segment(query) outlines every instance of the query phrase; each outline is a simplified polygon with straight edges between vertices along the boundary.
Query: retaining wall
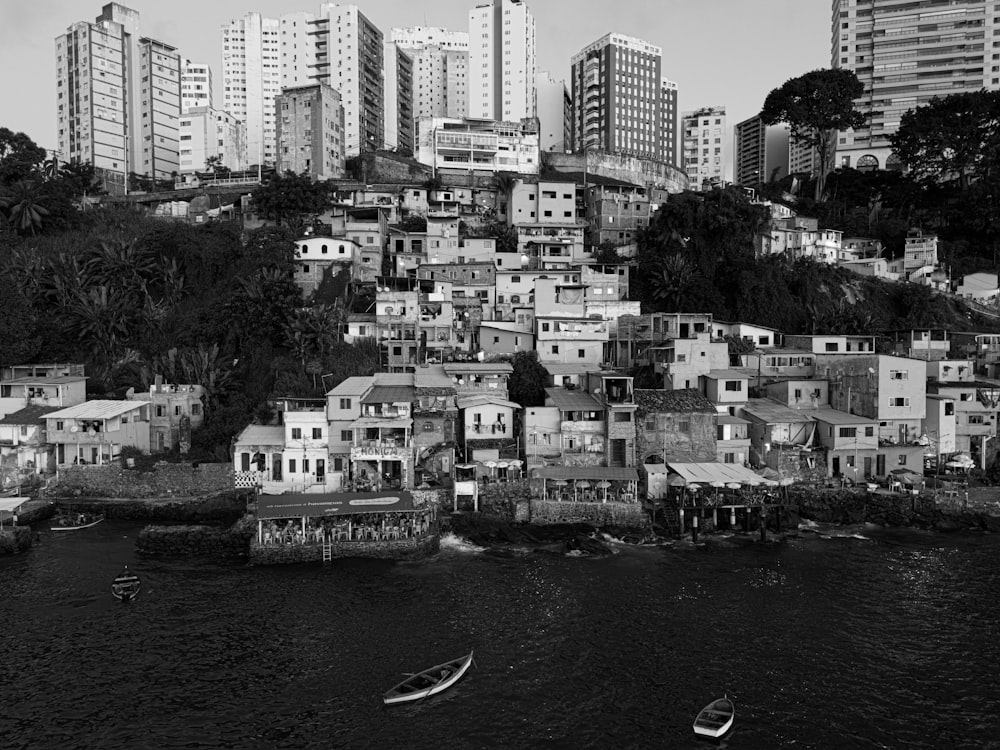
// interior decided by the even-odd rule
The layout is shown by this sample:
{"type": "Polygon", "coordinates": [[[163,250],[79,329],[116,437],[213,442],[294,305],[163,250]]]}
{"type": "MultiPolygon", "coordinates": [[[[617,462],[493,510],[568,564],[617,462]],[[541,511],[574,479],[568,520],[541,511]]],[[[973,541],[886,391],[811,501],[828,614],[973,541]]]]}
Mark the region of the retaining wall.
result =
{"type": "Polygon", "coordinates": [[[255,533],[254,525],[243,524],[228,528],[223,528],[200,525],[188,526],[148,526],[140,532],[136,546],[139,553],[148,555],[185,556],[198,555],[228,557],[246,557],[251,539],[255,533]]]}
{"type": "MultiPolygon", "coordinates": [[[[439,552],[439,534],[430,534],[418,539],[375,541],[341,541],[330,544],[333,558],[369,558],[403,560],[424,558],[439,552]]],[[[319,544],[285,545],[260,545],[255,538],[251,541],[249,551],[250,563],[262,565],[323,562],[323,546],[319,544]]]]}
{"type": "Polygon", "coordinates": [[[203,497],[167,499],[153,498],[131,499],[105,498],[60,498],[52,501],[55,508],[70,508],[78,512],[104,513],[108,518],[160,522],[191,523],[203,523],[207,521],[232,521],[245,513],[247,501],[243,494],[233,490],[203,497]]]}
{"type": "Polygon", "coordinates": [[[613,502],[603,503],[563,502],[532,499],[530,503],[530,520],[532,524],[540,525],[559,524],[587,524],[598,527],[608,527],[647,528],[650,524],[649,516],[640,503],[619,503],[613,502]]]}
{"type": "Polygon", "coordinates": [[[51,497],[157,498],[174,496],[179,497],[195,496],[234,489],[233,468],[231,464],[181,463],[158,462],[152,471],[123,468],[119,465],[97,466],[72,466],[59,470],[57,479],[46,493],[51,497]]]}
{"type": "Polygon", "coordinates": [[[33,534],[32,529],[28,526],[14,526],[6,525],[0,532],[0,555],[16,554],[28,550],[32,546],[33,534]]]}

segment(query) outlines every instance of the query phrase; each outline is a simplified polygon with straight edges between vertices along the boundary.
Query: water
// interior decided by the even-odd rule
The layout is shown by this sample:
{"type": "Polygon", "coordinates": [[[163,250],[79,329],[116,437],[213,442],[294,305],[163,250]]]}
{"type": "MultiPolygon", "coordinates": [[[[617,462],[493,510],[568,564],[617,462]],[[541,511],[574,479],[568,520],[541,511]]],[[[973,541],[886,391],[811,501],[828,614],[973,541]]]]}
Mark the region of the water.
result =
{"type": "Polygon", "coordinates": [[[138,524],[108,521],[91,529],[59,536],[47,532],[28,554],[0,560],[0,741],[3,748],[701,748],[690,727],[701,706],[726,691],[737,703],[736,731],[722,744],[730,748],[1000,748],[999,538],[882,531],[871,527],[818,527],[783,545],[746,545],[734,539],[644,547],[616,544],[613,558],[570,557],[521,549],[481,549],[449,537],[436,559],[414,563],[343,561],[325,565],[261,568],[194,560],[149,560],[134,555],[138,524]],[[419,704],[385,708],[380,695],[409,672],[461,655],[474,647],[477,666],[453,689],[419,704]],[[137,602],[122,604],[110,597],[110,582],[126,562],[142,576],[144,588],[137,602]]]}

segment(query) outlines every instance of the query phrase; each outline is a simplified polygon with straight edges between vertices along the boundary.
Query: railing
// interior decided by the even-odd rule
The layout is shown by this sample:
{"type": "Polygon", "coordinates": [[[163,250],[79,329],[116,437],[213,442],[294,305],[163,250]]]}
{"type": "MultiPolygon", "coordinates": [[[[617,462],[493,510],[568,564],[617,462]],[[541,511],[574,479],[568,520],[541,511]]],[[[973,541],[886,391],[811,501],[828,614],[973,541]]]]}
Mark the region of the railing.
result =
{"type": "Polygon", "coordinates": [[[471,425],[471,431],[476,434],[495,434],[500,435],[508,433],[507,426],[502,424],[491,424],[487,425],[479,424],[471,425]]]}

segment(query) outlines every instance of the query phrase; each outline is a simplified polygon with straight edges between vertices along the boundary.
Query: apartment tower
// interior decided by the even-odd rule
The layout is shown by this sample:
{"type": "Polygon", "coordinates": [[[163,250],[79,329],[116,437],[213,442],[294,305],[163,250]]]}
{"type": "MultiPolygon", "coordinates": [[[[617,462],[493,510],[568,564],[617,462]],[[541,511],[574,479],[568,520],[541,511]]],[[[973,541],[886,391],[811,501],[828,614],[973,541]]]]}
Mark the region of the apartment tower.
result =
{"type": "Polygon", "coordinates": [[[325,84],[316,84],[309,86],[284,89],[276,99],[277,147],[277,172],[291,171],[297,174],[304,173],[321,180],[342,177],[345,169],[344,142],[344,110],[339,92],[325,84]]]}
{"type": "Polygon", "coordinates": [[[738,123],[734,128],[734,180],[736,184],[752,187],[761,184],[782,179],[789,174],[790,140],[788,127],[782,124],[767,126],[758,115],[738,123]]]}
{"type": "Polygon", "coordinates": [[[728,141],[726,118],[726,110],[724,106],[710,106],[681,114],[684,169],[688,176],[690,189],[697,191],[722,186],[724,179],[728,141]]]}
{"type": "Polygon", "coordinates": [[[181,112],[185,113],[196,107],[214,107],[213,80],[210,66],[206,63],[199,63],[184,59],[181,69],[181,112]]]}
{"type": "Polygon", "coordinates": [[[673,153],[665,153],[663,79],[661,72],[662,48],[637,38],[611,33],[588,45],[571,58],[571,89],[574,106],[573,119],[573,139],[577,150],[598,149],[605,152],[663,161],[669,161],[673,153]]]}
{"type": "Polygon", "coordinates": [[[493,0],[491,4],[478,6],[469,11],[469,57],[468,118],[514,122],[536,116],[536,45],[535,20],[526,3],[521,0],[493,0]]]}
{"type": "Polygon", "coordinates": [[[415,144],[415,125],[413,99],[414,61],[410,54],[391,41],[385,41],[383,50],[384,70],[384,98],[385,102],[384,125],[385,129],[383,141],[385,149],[394,150],[403,155],[413,156],[415,144]]]}
{"type": "Polygon", "coordinates": [[[891,153],[888,137],[897,131],[903,113],[927,103],[935,96],[1000,88],[1000,11],[996,0],[832,0],[831,54],[833,67],[852,70],[864,85],[864,95],[855,103],[870,119],[863,128],[839,134],[836,165],[865,169],[901,167],[891,153]]]}
{"type": "Polygon", "coordinates": [[[414,80],[418,82],[413,94],[414,119],[418,121],[422,118],[437,117],[463,118],[468,114],[468,87],[467,82],[469,46],[469,37],[467,32],[457,32],[437,27],[416,26],[408,28],[392,28],[391,33],[392,41],[412,59],[414,80]]]}
{"type": "Polygon", "coordinates": [[[264,18],[260,13],[252,12],[239,19],[233,20],[222,27],[223,91],[223,109],[246,125],[246,139],[247,157],[251,164],[272,166],[275,162],[276,125],[274,101],[281,89],[280,46],[280,23],[278,19],[264,18]]]}

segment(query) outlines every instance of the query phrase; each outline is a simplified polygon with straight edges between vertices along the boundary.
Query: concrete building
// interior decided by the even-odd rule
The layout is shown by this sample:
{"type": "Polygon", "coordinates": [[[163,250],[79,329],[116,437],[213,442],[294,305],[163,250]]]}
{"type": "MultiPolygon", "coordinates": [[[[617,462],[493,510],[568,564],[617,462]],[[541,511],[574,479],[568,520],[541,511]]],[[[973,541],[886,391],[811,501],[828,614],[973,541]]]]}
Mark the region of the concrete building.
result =
{"type": "Polygon", "coordinates": [[[57,98],[57,149],[62,159],[92,163],[108,192],[124,192],[127,173],[146,174],[157,179],[169,179],[178,169],[178,119],[180,111],[180,63],[174,47],[139,35],[139,12],[117,3],[107,3],[94,23],[80,22],[72,25],[55,39],[57,98]]]}
{"type": "Polygon", "coordinates": [[[725,179],[726,159],[729,138],[726,121],[726,110],[724,106],[711,106],[696,110],[684,112],[681,117],[683,171],[687,173],[691,190],[697,191],[710,189],[714,186],[720,186],[725,179]]]}
{"type": "Polygon", "coordinates": [[[539,72],[537,79],[537,113],[540,131],[540,150],[545,151],[564,151],[568,152],[573,150],[572,120],[572,99],[564,80],[557,80],[548,72],[539,72]]]}
{"type": "Polygon", "coordinates": [[[316,55],[322,44],[317,44],[313,34],[315,15],[304,12],[283,13],[278,19],[280,34],[279,52],[281,69],[280,88],[293,88],[315,84],[317,72],[323,72],[317,67],[316,55]]]}
{"type": "Polygon", "coordinates": [[[538,174],[540,164],[538,122],[532,119],[515,122],[445,118],[426,118],[419,122],[417,128],[417,160],[432,167],[445,181],[449,175],[468,177],[489,177],[498,172],[507,171],[522,174],[538,174]]]}
{"type": "Polygon", "coordinates": [[[311,30],[316,46],[316,80],[326,84],[340,92],[345,121],[345,144],[347,157],[382,148],[385,129],[383,120],[385,107],[384,90],[383,34],[360,10],[358,6],[324,2],[311,30]]]}
{"type": "Polygon", "coordinates": [[[158,375],[154,384],[150,386],[148,394],[130,395],[128,399],[148,402],[150,411],[150,451],[161,452],[178,449],[181,454],[186,454],[190,451],[192,430],[196,429],[202,425],[204,420],[204,389],[201,385],[164,383],[158,375]]]}
{"type": "Polygon", "coordinates": [[[392,28],[391,40],[411,58],[413,67],[413,79],[418,82],[413,92],[413,109],[415,122],[431,117],[465,118],[468,113],[468,60],[469,36],[467,32],[458,32],[436,27],[417,26],[408,28],[392,28]]]}
{"type": "Polygon", "coordinates": [[[836,165],[858,168],[899,168],[898,160],[892,156],[888,138],[897,130],[902,116],[906,111],[927,104],[934,96],[1000,89],[1000,72],[997,65],[996,35],[1000,32],[1000,17],[993,2],[988,0],[932,0],[916,3],[899,0],[832,0],[831,61],[833,67],[854,71],[865,88],[864,95],[855,104],[868,119],[863,128],[839,134],[836,165]]]}
{"type": "Polygon", "coordinates": [[[665,137],[664,121],[666,117],[661,66],[662,48],[640,39],[612,32],[585,47],[571,58],[571,91],[573,102],[573,143],[578,150],[597,149],[604,152],[673,163],[674,150],[664,151],[669,142],[665,137]]]}
{"type": "Polygon", "coordinates": [[[680,164],[678,156],[679,113],[678,104],[678,84],[664,77],[661,82],[661,98],[663,115],[661,136],[664,159],[667,163],[675,167],[680,164]]]}
{"type": "Polygon", "coordinates": [[[694,462],[710,462],[716,459],[717,412],[713,404],[695,389],[660,390],[652,389],[636,389],[633,394],[637,408],[636,414],[637,454],[640,463],[666,463],[671,461],[694,462]]]}
{"type": "Polygon", "coordinates": [[[469,118],[514,122],[536,116],[536,45],[535,20],[525,0],[492,0],[490,4],[480,5],[469,11],[469,61],[468,114],[469,118]]]}
{"type": "Polygon", "coordinates": [[[934,235],[924,235],[920,229],[911,229],[907,234],[904,247],[903,268],[904,274],[908,275],[917,270],[927,266],[934,267],[938,266],[938,255],[937,250],[938,238],[934,235]]]}
{"type": "Polygon", "coordinates": [[[214,98],[212,74],[211,67],[206,63],[194,62],[185,58],[181,70],[181,114],[187,114],[194,108],[208,107],[214,108],[214,98]]]}
{"type": "Polygon", "coordinates": [[[276,127],[274,100],[281,92],[280,23],[278,19],[262,17],[260,13],[253,12],[222,26],[223,96],[223,110],[245,124],[248,159],[251,164],[272,165],[276,162],[276,127]]]}
{"type": "Polygon", "coordinates": [[[924,431],[933,442],[941,441],[940,454],[948,454],[949,417],[953,416],[954,444],[952,451],[968,453],[979,469],[985,469],[989,452],[988,441],[996,438],[1000,417],[1000,382],[982,379],[977,377],[971,360],[957,360],[951,359],[927,363],[927,374],[928,410],[940,407],[940,412],[928,413],[924,431]],[[932,394],[953,402],[953,409],[948,409],[947,404],[939,405],[931,398],[932,394]]]}
{"type": "Polygon", "coordinates": [[[193,107],[180,116],[179,123],[180,153],[180,170],[181,174],[206,170],[209,157],[218,157],[220,165],[234,171],[245,170],[248,166],[246,128],[244,124],[228,113],[208,107],[193,107]]]}
{"type": "Polygon", "coordinates": [[[316,84],[308,86],[285,90],[275,99],[277,136],[276,166],[279,173],[291,171],[297,174],[306,173],[315,179],[324,180],[343,176],[345,168],[345,145],[344,112],[339,92],[325,84],[316,84]]]}
{"type": "Polygon", "coordinates": [[[47,439],[55,448],[55,461],[57,468],[78,464],[106,465],[118,460],[122,447],[133,447],[147,454],[150,448],[150,402],[137,400],[131,401],[94,400],[81,403],[45,414],[47,439]]]}
{"type": "Polygon", "coordinates": [[[0,419],[6,415],[32,406],[61,408],[83,403],[86,398],[86,376],[62,370],[32,369],[31,373],[17,368],[5,368],[4,376],[0,379],[0,419]]]}
{"type": "Polygon", "coordinates": [[[413,156],[415,144],[415,122],[413,102],[414,61],[412,56],[393,42],[385,41],[383,53],[385,80],[384,86],[385,107],[383,144],[385,149],[394,150],[405,156],[413,156]]]}
{"type": "Polygon", "coordinates": [[[734,128],[734,182],[739,185],[754,186],[780,180],[790,173],[789,150],[789,131],[786,125],[766,125],[758,114],[737,124],[734,128]]]}

